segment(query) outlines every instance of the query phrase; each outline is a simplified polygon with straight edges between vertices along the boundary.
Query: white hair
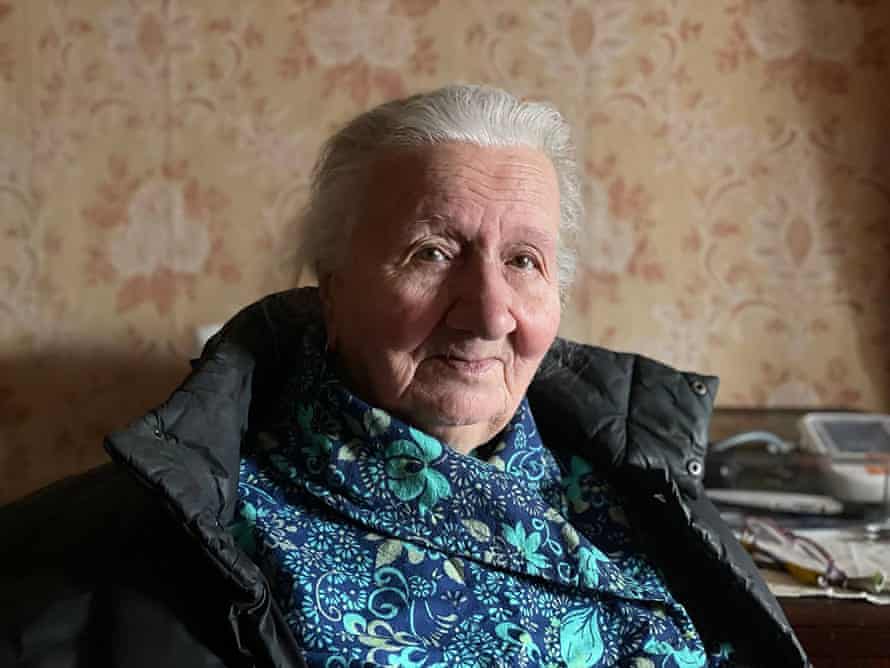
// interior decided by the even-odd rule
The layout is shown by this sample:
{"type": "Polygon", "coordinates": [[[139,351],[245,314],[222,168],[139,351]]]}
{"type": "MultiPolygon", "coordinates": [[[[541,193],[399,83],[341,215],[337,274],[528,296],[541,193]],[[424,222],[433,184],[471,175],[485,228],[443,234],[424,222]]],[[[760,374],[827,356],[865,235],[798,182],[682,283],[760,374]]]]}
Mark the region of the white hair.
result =
{"type": "Polygon", "coordinates": [[[575,153],[569,125],[556,108],[547,103],[522,101],[504,90],[481,85],[451,85],[433,91],[385,103],[359,115],[324,143],[314,169],[309,200],[303,215],[304,244],[301,255],[310,262],[319,277],[337,269],[343,257],[353,227],[360,215],[361,197],[368,165],[380,155],[381,149],[423,146],[455,142],[494,147],[525,146],[541,151],[552,163],[557,176],[560,198],[560,225],[557,258],[559,288],[563,297],[573,278],[576,261],[575,245],[583,209],[575,153]]]}

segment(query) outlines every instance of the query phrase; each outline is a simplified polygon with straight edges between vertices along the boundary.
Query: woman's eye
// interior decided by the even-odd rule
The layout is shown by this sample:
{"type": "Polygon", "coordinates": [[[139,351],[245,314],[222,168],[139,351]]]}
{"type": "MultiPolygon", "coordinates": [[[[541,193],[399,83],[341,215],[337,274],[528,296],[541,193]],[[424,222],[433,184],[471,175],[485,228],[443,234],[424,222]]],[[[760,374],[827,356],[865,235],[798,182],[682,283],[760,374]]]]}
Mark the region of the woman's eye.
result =
{"type": "Polygon", "coordinates": [[[522,270],[529,271],[537,269],[539,265],[535,257],[529,254],[520,254],[515,256],[510,260],[510,264],[515,267],[522,270]]]}
{"type": "Polygon", "coordinates": [[[414,257],[427,262],[443,262],[447,261],[448,257],[444,251],[436,247],[427,247],[419,250],[414,257]]]}

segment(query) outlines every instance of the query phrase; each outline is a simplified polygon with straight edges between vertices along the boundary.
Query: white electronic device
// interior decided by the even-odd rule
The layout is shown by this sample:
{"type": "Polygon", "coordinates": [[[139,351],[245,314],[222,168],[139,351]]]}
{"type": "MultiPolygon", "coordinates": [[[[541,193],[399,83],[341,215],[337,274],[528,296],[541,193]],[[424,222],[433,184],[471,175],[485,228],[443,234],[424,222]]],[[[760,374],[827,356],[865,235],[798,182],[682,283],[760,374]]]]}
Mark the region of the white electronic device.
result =
{"type": "Polygon", "coordinates": [[[825,481],[828,493],[840,500],[848,503],[871,504],[888,502],[890,473],[890,415],[867,413],[809,413],[803,416],[799,423],[801,449],[825,457],[825,481]]]}

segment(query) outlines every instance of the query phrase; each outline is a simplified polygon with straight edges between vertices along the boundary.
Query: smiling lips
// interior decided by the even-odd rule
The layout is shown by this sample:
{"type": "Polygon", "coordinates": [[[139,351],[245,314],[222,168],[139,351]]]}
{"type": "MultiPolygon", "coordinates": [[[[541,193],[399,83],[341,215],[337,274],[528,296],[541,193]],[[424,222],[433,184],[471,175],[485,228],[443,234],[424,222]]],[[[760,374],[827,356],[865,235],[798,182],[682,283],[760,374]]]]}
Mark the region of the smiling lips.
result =
{"type": "Polygon", "coordinates": [[[472,376],[480,376],[488,372],[502,361],[496,357],[490,357],[468,358],[451,355],[438,355],[433,358],[443,365],[463,375],[472,376]]]}

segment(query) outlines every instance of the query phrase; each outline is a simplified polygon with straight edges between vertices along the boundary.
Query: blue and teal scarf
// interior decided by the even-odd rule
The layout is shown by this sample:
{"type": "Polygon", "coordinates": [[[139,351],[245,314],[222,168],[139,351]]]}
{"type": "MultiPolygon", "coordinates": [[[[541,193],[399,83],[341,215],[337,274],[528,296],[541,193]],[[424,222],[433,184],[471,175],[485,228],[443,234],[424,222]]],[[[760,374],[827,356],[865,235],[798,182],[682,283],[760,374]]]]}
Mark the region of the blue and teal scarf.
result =
{"type": "Polygon", "coordinates": [[[239,541],[263,569],[310,666],[356,666],[373,665],[434,668],[516,666],[627,666],[688,667],[724,665],[729,650],[707,652],[686,611],[669,593],[657,571],[635,545],[624,519],[620,499],[583,459],[574,456],[561,462],[542,444],[526,400],[501,434],[474,455],[463,455],[348,392],[319,352],[294,380],[286,394],[287,418],[264,449],[241,460],[239,520],[233,528],[239,541]]]}

